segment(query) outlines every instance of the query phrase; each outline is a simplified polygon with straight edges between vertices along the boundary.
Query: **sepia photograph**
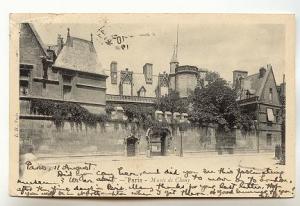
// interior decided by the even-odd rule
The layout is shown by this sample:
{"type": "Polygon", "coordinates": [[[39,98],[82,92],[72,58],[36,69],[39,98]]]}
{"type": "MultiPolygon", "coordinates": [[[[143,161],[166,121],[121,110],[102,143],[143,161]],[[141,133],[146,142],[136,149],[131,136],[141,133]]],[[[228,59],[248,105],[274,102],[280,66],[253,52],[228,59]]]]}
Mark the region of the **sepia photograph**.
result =
{"type": "Polygon", "coordinates": [[[11,113],[13,125],[11,148],[13,166],[11,168],[11,196],[114,197],[263,197],[293,197],[295,188],[294,181],[294,144],[295,138],[293,113],[294,109],[294,20],[293,15],[149,14],[12,14],[10,18],[11,74],[13,103],[11,113]]]}

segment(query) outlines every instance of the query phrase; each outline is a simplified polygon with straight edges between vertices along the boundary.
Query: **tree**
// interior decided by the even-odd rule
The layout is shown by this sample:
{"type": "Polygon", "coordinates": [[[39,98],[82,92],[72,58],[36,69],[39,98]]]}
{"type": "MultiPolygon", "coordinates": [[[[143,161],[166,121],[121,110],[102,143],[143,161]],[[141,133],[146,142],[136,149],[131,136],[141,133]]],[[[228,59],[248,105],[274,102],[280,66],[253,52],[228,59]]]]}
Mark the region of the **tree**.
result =
{"type": "Polygon", "coordinates": [[[191,98],[193,107],[191,114],[191,120],[198,123],[203,124],[208,124],[210,123],[217,124],[220,129],[227,131],[233,128],[240,119],[240,115],[238,103],[236,101],[236,93],[230,88],[225,80],[221,78],[217,78],[216,80],[212,82],[204,88],[196,88],[191,98]]]}
{"type": "Polygon", "coordinates": [[[235,136],[229,132],[234,128],[238,127],[244,131],[250,131],[254,126],[255,114],[241,109],[236,99],[237,96],[235,91],[229,87],[228,83],[222,78],[218,78],[203,88],[196,88],[193,94],[190,98],[193,106],[192,111],[190,114],[190,121],[199,123],[201,125],[207,125],[211,123],[217,125],[216,134],[217,149],[224,147],[232,148],[233,144],[235,144],[235,136]]]}
{"type": "Polygon", "coordinates": [[[110,104],[107,103],[105,108],[106,114],[111,115],[112,112],[115,111],[114,106],[110,104]]]}
{"type": "Polygon", "coordinates": [[[125,114],[128,118],[129,122],[130,122],[137,121],[135,122],[139,125],[137,126],[141,126],[145,128],[150,128],[148,127],[152,126],[154,119],[154,108],[151,106],[145,106],[138,104],[126,104],[122,105],[125,114]]]}
{"type": "Polygon", "coordinates": [[[212,71],[208,71],[206,74],[205,79],[208,83],[209,84],[210,84],[219,79],[220,77],[219,73],[217,72],[212,71]]]}
{"type": "Polygon", "coordinates": [[[235,136],[229,132],[241,121],[241,117],[238,103],[236,101],[236,95],[235,91],[230,88],[228,84],[223,78],[218,78],[203,88],[196,88],[191,98],[193,107],[191,114],[190,121],[199,123],[201,125],[207,125],[211,123],[214,125],[217,125],[216,132],[216,148],[220,149],[223,147],[233,148],[232,147],[235,143],[235,136]]]}
{"type": "Polygon", "coordinates": [[[169,111],[173,113],[174,112],[187,112],[187,100],[185,99],[180,98],[179,93],[178,91],[170,90],[171,91],[167,94],[157,99],[156,104],[156,108],[157,110],[161,110],[162,112],[169,111]]]}

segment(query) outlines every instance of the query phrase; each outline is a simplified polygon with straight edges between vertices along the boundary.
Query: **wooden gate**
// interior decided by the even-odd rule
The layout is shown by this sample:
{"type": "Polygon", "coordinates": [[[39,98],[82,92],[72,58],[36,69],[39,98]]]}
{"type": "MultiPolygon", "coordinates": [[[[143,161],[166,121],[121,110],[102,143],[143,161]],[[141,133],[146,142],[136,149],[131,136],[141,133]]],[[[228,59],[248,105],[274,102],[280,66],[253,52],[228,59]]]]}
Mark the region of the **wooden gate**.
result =
{"type": "Polygon", "coordinates": [[[128,138],[126,143],[127,145],[127,156],[135,156],[136,154],[136,145],[137,139],[135,137],[132,137],[128,138]]]}

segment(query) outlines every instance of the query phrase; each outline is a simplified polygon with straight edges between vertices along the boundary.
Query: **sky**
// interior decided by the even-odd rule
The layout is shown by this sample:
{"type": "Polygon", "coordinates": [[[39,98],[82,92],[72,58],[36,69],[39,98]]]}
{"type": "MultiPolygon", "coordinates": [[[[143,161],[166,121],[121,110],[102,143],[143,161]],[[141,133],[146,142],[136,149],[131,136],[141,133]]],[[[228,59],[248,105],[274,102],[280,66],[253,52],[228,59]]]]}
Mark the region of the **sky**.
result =
{"type": "Polygon", "coordinates": [[[89,24],[75,23],[33,23],[42,40],[46,44],[56,44],[57,36],[60,33],[65,40],[67,35],[67,28],[70,28],[70,36],[91,40],[91,32],[93,35],[93,41],[101,64],[107,75],[108,74],[111,61],[117,61],[119,71],[126,68],[140,74],[145,63],[153,63],[153,74],[156,75],[164,71],[169,72],[169,66],[177,36],[177,24],[178,26],[178,60],[180,65],[191,65],[217,72],[226,80],[232,81],[232,70],[246,70],[250,74],[257,73],[260,67],[270,64],[272,65],[277,84],[281,83],[285,65],[284,59],[285,57],[285,27],[281,24],[253,24],[223,23],[187,22],[182,21],[178,24],[176,21],[144,22],[137,19],[132,22],[110,22],[109,18],[98,22],[89,24]],[[118,41],[111,37],[118,36],[118,41]],[[124,45],[123,50],[120,45],[124,45]]]}

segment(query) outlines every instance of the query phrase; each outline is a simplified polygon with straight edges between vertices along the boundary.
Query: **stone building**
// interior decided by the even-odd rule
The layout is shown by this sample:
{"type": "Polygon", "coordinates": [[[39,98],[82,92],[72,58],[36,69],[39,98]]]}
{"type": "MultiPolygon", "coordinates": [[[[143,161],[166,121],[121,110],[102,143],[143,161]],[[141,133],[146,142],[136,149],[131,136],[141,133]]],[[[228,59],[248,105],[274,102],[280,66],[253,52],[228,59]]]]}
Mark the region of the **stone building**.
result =
{"type": "Polygon", "coordinates": [[[178,91],[180,96],[184,98],[188,96],[192,93],[197,86],[202,87],[206,85],[206,83],[205,79],[207,71],[203,69],[197,68],[196,66],[186,65],[180,66],[179,63],[177,56],[177,47],[175,47],[174,50],[170,63],[170,75],[169,73],[170,79],[169,77],[170,85],[170,89],[175,90],[173,91],[178,91]]]}
{"type": "Polygon", "coordinates": [[[202,86],[206,85],[205,78],[207,71],[196,67],[188,65],[180,66],[177,57],[177,52],[175,48],[170,63],[169,73],[165,72],[160,73],[157,75],[153,73],[153,64],[149,63],[145,63],[143,67],[141,67],[141,72],[134,72],[127,68],[119,70],[119,66],[116,61],[112,61],[110,65],[109,77],[107,80],[107,102],[114,104],[131,103],[138,103],[153,104],[158,96],[159,97],[168,94],[169,90],[171,89],[179,92],[180,97],[186,98],[197,86],[202,86]]]}
{"type": "Polygon", "coordinates": [[[277,90],[276,82],[273,71],[271,65],[267,65],[267,68],[261,67],[258,73],[250,75],[245,71],[237,70],[233,71],[233,84],[234,88],[237,92],[238,96],[237,100],[244,111],[250,115],[255,118],[255,127],[257,142],[257,150],[267,150],[274,149],[277,144],[281,144],[282,134],[281,126],[282,122],[281,117],[281,111],[282,107],[277,90]]]}
{"type": "Polygon", "coordinates": [[[96,52],[91,35],[91,40],[86,40],[70,36],[70,30],[68,29],[66,41],[59,35],[57,39],[57,44],[50,46],[46,46],[43,42],[32,24],[24,23],[20,26],[20,95],[21,115],[25,118],[33,115],[31,109],[30,103],[32,99],[38,99],[51,100],[59,102],[69,102],[78,103],[93,113],[99,113],[104,112],[106,101],[105,97],[106,89],[106,76],[102,70],[98,60],[96,52]]]}
{"type": "MultiPolygon", "coordinates": [[[[170,62],[169,72],[164,72],[157,74],[153,74],[153,64],[147,63],[140,67],[140,72],[134,72],[128,68],[120,69],[117,61],[112,61],[109,68],[109,76],[106,76],[99,62],[92,38],[87,40],[71,36],[69,29],[67,33],[66,42],[59,34],[56,44],[47,46],[43,42],[34,28],[30,23],[21,24],[20,37],[20,107],[21,111],[20,132],[21,145],[29,142],[34,148],[37,153],[53,154],[60,153],[90,153],[133,156],[141,154],[145,155],[148,151],[153,155],[159,155],[178,154],[180,146],[184,148],[184,152],[191,153],[206,151],[214,152],[216,147],[215,129],[213,125],[202,127],[191,125],[183,134],[184,142],[180,141],[179,128],[173,128],[169,126],[159,129],[142,129],[134,135],[132,131],[136,126],[134,122],[127,122],[122,107],[117,106],[126,103],[134,103],[153,104],[157,98],[166,94],[172,89],[179,92],[180,97],[185,98],[197,87],[202,87],[206,85],[205,79],[207,71],[190,65],[179,65],[176,48],[170,62]],[[30,102],[34,99],[49,100],[60,102],[67,102],[78,103],[93,113],[98,114],[104,112],[107,103],[115,104],[116,118],[109,121],[104,124],[82,130],[73,128],[72,123],[67,120],[61,130],[57,129],[52,117],[33,113],[30,102]]],[[[236,149],[261,150],[267,150],[274,149],[275,145],[280,143],[282,135],[280,113],[281,108],[272,67],[268,64],[267,68],[261,68],[258,73],[248,76],[247,72],[237,70],[233,72],[233,85],[239,95],[238,101],[243,109],[256,117],[256,135],[244,140],[239,131],[236,131],[237,140],[236,149]]],[[[167,112],[154,114],[160,119],[164,116],[169,124],[172,116],[180,122],[179,114],[167,112]]],[[[186,115],[181,114],[181,119],[187,119],[186,115]]],[[[284,89],[280,90],[283,96],[284,89]]]]}
{"type": "Polygon", "coordinates": [[[156,98],[160,96],[164,95],[168,93],[168,74],[164,72],[157,75],[153,75],[153,65],[150,63],[145,63],[141,69],[141,73],[131,71],[127,68],[120,70],[116,61],[112,61],[110,65],[109,77],[106,82],[107,88],[107,92],[106,101],[112,103],[116,104],[129,103],[136,103],[153,104],[156,98]]]}

